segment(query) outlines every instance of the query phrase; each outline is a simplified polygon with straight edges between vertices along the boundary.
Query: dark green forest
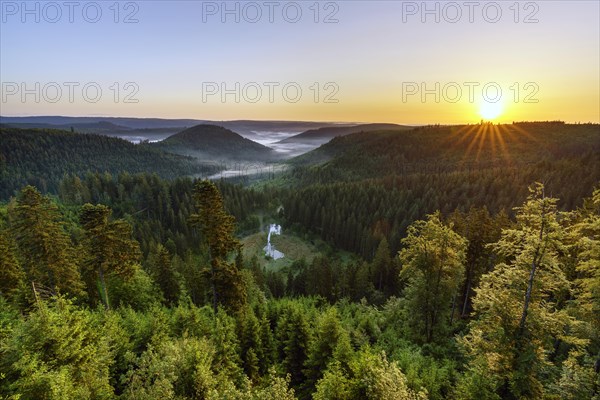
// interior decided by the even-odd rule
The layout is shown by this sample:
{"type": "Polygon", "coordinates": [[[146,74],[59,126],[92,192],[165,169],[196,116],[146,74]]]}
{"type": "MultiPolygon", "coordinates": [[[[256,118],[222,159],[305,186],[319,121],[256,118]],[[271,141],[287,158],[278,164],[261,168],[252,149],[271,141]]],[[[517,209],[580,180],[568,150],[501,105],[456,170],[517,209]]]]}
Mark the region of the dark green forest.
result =
{"type": "Polygon", "coordinates": [[[120,138],[91,134],[85,134],[49,129],[20,129],[0,126],[0,199],[6,199],[27,184],[37,186],[41,191],[56,193],[60,182],[67,174],[83,175],[87,172],[105,172],[116,174],[123,172],[133,173],[152,172],[164,178],[172,179],[179,176],[196,175],[205,175],[216,172],[217,168],[213,165],[199,163],[196,159],[168,153],[149,147],[135,145],[120,138]]]}
{"type": "Polygon", "coordinates": [[[2,129],[0,147],[0,310],[0,399],[361,399],[600,399],[600,126],[551,122],[451,127],[422,127],[407,131],[360,132],[339,138],[290,162],[290,168],[274,178],[251,186],[192,178],[210,168],[196,160],[100,136],[55,131],[2,129]],[[328,246],[316,257],[296,259],[286,268],[265,267],[271,260],[243,256],[241,241],[273,222],[281,223],[289,234],[309,241],[323,240],[328,246]]]}

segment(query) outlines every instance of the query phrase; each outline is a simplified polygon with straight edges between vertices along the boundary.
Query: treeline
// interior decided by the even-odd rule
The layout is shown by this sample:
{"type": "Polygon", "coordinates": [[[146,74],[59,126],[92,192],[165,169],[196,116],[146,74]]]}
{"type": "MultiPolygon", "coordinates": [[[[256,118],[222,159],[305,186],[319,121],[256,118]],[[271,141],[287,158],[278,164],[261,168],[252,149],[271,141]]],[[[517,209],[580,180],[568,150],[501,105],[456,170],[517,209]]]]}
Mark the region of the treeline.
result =
{"type": "Polygon", "coordinates": [[[124,171],[131,173],[153,172],[164,178],[172,178],[189,175],[207,175],[217,172],[216,166],[199,164],[195,159],[167,153],[147,146],[139,146],[118,138],[89,134],[81,134],[49,129],[23,129],[0,127],[0,199],[7,199],[23,186],[29,184],[37,187],[44,192],[57,193],[60,180],[69,174],[83,175],[87,172],[95,172],[117,174],[124,171]]]}
{"type": "Polygon", "coordinates": [[[536,181],[544,182],[549,193],[560,198],[559,208],[566,210],[581,206],[581,201],[600,179],[600,126],[592,124],[574,125],[534,123],[510,125],[480,125],[456,127],[422,127],[409,132],[371,132],[336,138],[317,150],[299,158],[294,169],[287,176],[288,183],[295,188],[284,200],[285,215],[289,223],[314,233],[338,247],[355,252],[368,259],[372,258],[382,236],[386,237],[393,250],[397,250],[406,229],[412,222],[438,210],[447,215],[457,208],[465,212],[472,207],[487,207],[493,214],[505,209],[507,213],[525,200],[527,184],[536,181]]]}
{"type": "MultiPolygon", "coordinates": [[[[257,266],[256,260],[251,259],[249,265],[260,288],[274,297],[290,297],[319,296],[333,303],[344,299],[357,302],[365,299],[369,304],[382,305],[391,297],[400,293],[404,284],[400,276],[402,265],[398,257],[392,257],[397,251],[392,251],[386,237],[381,233],[372,261],[358,260],[343,261],[337,254],[317,256],[309,263],[302,259],[294,262],[290,267],[279,271],[263,271],[257,266]]],[[[453,230],[468,240],[463,282],[454,300],[456,312],[461,318],[466,318],[470,313],[472,296],[482,274],[490,271],[496,261],[494,253],[485,246],[499,240],[502,229],[509,228],[512,224],[507,214],[502,212],[491,215],[487,208],[472,208],[466,212],[456,211],[446,217],[438,217],[446,223],[452,225],[453,230]]]]}
{"type": "Polygon", "coordinates": [[[257,267],[255,260],[243,260],[235,233],[234,218],[226,212],[224,199],[214,183],[198,180],[191,189],[191,212],[186,221],[197,239],[183,258],[170,250],[167,242],[159,243],[144,258],[129,221],[113,216],[108,205],[86,203],[74,210],[60,206],[31,187],[26,187],[2,210],[0,275],[0,394],[7,399],[226,399],[600,399],[600,377],[593,367],[600,351],[600,189],[577,210],[563,213],[541,183],[531,186],[524,203],[514,210],[514,220],[476,208],[444,216],[438,211],[408,225],[399,253],[392,253],[382,236],[374,260],[353,266],[331,257],[319,257],[309,264],[300,261],[280,276],[257,267]]]}
{"type": "MultiPolygon", "coordinates": [[[[188,220],[193,211],[192,201],[194,182],[191,178],[162,179],[157,174],[130,174],[126,172],[117,175],[93,173],[88,173],[81,178],[76,175],[67,176],[61,180],[57,193],[62,204],[68,208],[80,206],[86,203],[100,203],[111,207],[116,216],[130,221],[134,228],[134,236],[139,242],[144,256],[161,243],[167,243],[173,253],[183,257],[198,239],[193,229],[189,227],[188,220]]],[[[267,188],[258,190],[231,184],[221,180],[216,183],[223,194],[226,210],[238,220],[238,233],[249,232],[253,233],[261,229],[257,214],[264,210],[275,209],[279,204],[279,194],[267,188]]]]}

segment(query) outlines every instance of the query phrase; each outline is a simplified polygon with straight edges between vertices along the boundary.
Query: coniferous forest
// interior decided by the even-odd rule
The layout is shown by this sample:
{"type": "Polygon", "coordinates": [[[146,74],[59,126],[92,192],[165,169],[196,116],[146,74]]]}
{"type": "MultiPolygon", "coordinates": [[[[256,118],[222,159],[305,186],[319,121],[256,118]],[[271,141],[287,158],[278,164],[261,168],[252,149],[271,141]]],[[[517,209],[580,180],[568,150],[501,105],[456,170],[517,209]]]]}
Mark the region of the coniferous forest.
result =
{"type": "Polygon", "coordinates": [[[351,133],[286,162],[280,172],[252,178],[203,179],[219,170],[216,163],[104,136],[43,129],[0,128],[0,398],[4,400],[71,399],[229,399],[276,400],[515,399],[600,400],[600,126],[544,122],[500,125],[438,126],[351,133]],[[272,259],[262,251],[269,223],[281,224],[287,239],[303,243],[308,252],[285,250],[288,263],[272,259]],[[252,250],[252,235],[260,236],[260,248],[252,250]]]}

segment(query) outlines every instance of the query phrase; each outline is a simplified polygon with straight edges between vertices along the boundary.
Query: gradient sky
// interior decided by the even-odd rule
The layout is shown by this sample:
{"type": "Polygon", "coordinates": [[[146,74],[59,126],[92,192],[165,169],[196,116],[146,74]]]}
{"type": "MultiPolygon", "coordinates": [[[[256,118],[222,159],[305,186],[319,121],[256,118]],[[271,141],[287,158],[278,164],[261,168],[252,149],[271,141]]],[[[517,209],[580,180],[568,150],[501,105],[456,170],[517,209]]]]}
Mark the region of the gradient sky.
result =
{"type": "MultiPolygon", "coordinates": [[[[479,122],[483,100],[482,87],[488,83],[488,99],[494,100],[496,87],[502,88],[502,112],[496,121],[561,119],[570,122],[600,122],[600,1],[474,2],[471,22],[467,2],[426,2],[425,7],[439,10],[439,23],[434,14],[422,15],[423,2],[380,1],[295,2],[253,2],[226,2],[228,8],[240,10],[222,20],[223,2],[179,1],[148,1],[126,2],[75,2],[72,23],[65,2],[26,2],[33,14],[25,14],[21,2],[0,0],[0,79],[2,83],[1,115],[126,116],[223,120],[244,119],[392,122],[411,124],[479,122]],[[81,87],[92,82],[103,91],[96,104],[85,100],[81,87]],[[65,82],[77,82],[71,104],[65,82]],[[137,87],[136,103],[126,103],[124,97],[137,87]],[[95,3],[103,13],[96,24],[87,21],[95,18],[95,3]],[[465,82],[475,82],[473,102],[465,82]],[[296,4],[303,13],[297,23],[288,22],[296,17],[296,4]],[[256,4],[263,14],[255,23],[248,21],[256,16],[256,4]],[[135,23],[124,23],[125,17],[134,11],[135,23]],[[269,100],[269,83],[274,81],[273,102],[269,100]],[[220,85],[233,91],[222,99],[220,85]],[[325,17],[333,12],[336,22],[324,23],[325,17]],[[296,103],[291,103],[298,87],[303,90],[296,103]],[[35,92],[22,98],[23,85],[35,92]],[[421,98],[421,85],[433,92],[421,98]],[[336,103],[325,102],[325,94],[332,94],[336,103]],[[236,81],[239,85],[239,103],[235,97],[236,81]],[[498,7],[503,14],[493,23],[498,7]],[[463,16],[453,23],[458,8],[463,16]],[[434,97],[439,82],[439,103],[434,97]],[[282,86],[288,84],[287,101],[282,86]],[[256,85],[263,91],[257,100],[256,85]],[[202,12],[216,9],[216,16],[202,12]],[[61,87],[62,95],[57,97],[56,86],[61,87]],[[538,22],[524,23],[527,16],[538,22]],[[57,4],[63,16],[56,17],[57,4]],[[273,7],[273,23],[268,11],[273,7]],[[409,96],[407,88],[418,92],[409,96]],[[220,92],[210,95],[208,88],[220,92]],[[320,11],[315,24],[315,9],[320,11]],[[319,86],[319,99],[314,97],[319,86]]],[[[93,85],[87,95],[95,97],[93,85]]]]}

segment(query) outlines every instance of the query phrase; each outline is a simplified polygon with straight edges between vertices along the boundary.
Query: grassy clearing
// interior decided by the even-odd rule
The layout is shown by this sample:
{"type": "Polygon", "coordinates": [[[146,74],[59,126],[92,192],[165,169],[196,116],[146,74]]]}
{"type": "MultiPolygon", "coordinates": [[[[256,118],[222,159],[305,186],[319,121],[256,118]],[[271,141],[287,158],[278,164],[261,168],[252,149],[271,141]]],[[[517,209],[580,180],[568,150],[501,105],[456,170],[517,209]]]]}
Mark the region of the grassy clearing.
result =
{"type": "Polygon", "coordinates": [[[285,256],[281,259],[275,260],[265,257],[264,248],[267,242],[267,232],[260,232],[244,237],[241,241],[243,245],[243,254],[246,260],[250,260],[253,256],[257,257],[260,266],[272,271],[277,271],[289,266],[295,261],[304,258],[309,264],[315,258],[322,255],[327,255],[334,258],[340,262],[346,263],[351,261],[355,261],[357,257],[351,253],[339,250],[334,250],[327,244],[321,240],[307,235],[303,237],[291,233],[279,235],[272,235],[271,241],[277,250],[282,252],[285,256]]]}
{"type": "Polygon", "coordinates": [[[284,253],[285,257],[281,259],[275,260],[266,257],[263,249],[266,245],[267,241],[267,233],[263,232],[250,235],[242,239],[243,249],[243,254],[246,259],[249,259],[255,255],[258,259],[260,265],[265,267],[269,270],[277,270],[289,266],[295,261],[304,257],[307,262],[311,262],[314,258],[322,253],[315,244],[305,241],[297,236],[284,234],[282,235],[272,235],[271,240],[276,249],[284,253]]]}

